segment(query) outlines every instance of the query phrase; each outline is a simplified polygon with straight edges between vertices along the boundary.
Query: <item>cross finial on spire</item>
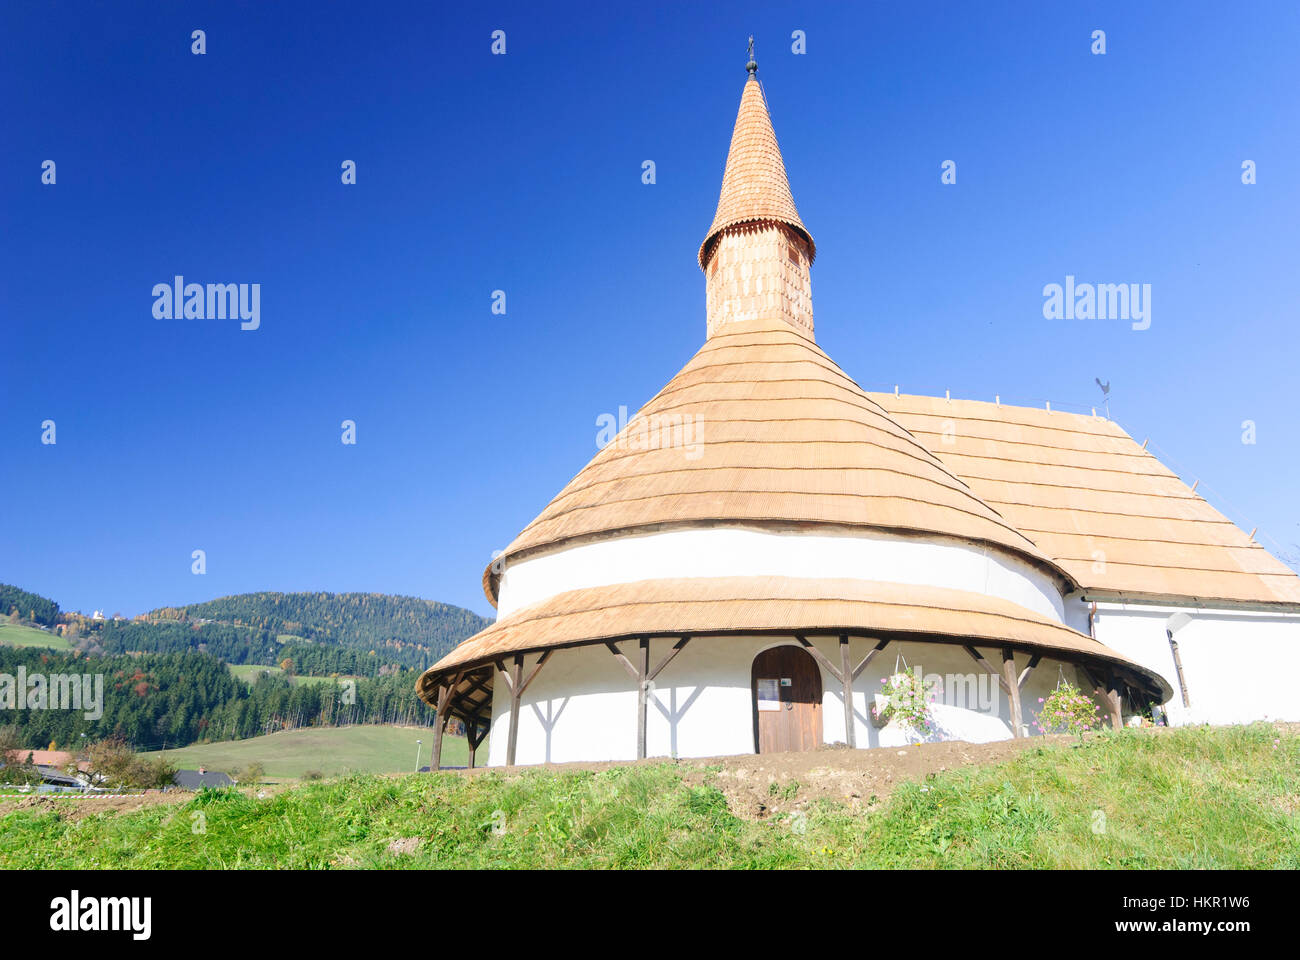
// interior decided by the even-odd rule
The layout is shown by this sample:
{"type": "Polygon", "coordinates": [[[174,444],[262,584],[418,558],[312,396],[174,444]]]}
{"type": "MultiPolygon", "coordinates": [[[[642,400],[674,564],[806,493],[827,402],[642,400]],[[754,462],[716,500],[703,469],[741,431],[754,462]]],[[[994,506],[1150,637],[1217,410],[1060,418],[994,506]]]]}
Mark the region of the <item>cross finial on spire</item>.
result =
{"type": "Polygon", "coordinates": [[[753,52],[754,42],[753,36],[751,35],[748,42],[748,61],[746,65],[746,69],[751,75],[755,74],[757,67],[753,52]]]}

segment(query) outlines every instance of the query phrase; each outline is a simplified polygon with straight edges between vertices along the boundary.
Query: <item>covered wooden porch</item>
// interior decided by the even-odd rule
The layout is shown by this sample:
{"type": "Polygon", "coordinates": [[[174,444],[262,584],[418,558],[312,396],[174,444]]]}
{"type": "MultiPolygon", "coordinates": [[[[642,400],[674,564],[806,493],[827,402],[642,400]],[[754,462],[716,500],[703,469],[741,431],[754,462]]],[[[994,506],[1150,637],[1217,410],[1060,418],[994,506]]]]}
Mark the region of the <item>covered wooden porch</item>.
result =
{"type": "Polygon", "coordinates": [[[838,688],[843,705],[846,745],[858,747],[854,706],[855,685],[868,665],[894,642],[933,644],[963,649],[973,664],[993,676],[1008,702],[1012,737],[1021,737],[1025,714],[1020,693],[1044,658],[1078,667],[1107,711],[1112,728],[1120,729],[1125,705],[1139,713],[1173,695],[1163,679],[1091,640],[1096,650],[1068,649],[1076,645],[1034,643],[997,637],[973,639],[908,631],[827,630],[815,628],[796,631],[714,631],[698,633],[652,633],[570,641],[562,646],[532,647],[442,672],[430,671],[421,677],[420,696],[436,707],[437,715],[431,770],[440,769],[443,732],[452,716],[464,721],[469,748],[469,767],[476,766],[475,752],[486,736],[491,722],[494,687],[499,678],[509,699],[505,765],[515,765],[520,715],[526,691],[548,664],[576,648],[604,647],[627,674],[630,688],[635,691],[636,731],[635,758],[645,759],[648,705],[654,682],[689,644],[726,642],[738,636],[756,636],[792,641],[808,652],[821,668],[827,683],[838,688]],[[671,647],[652,663],[651,642],[671,642],[671,647]],[[813,640],[830,641],[838,648],[839,657],[828,656],[813,640]],[[851,646],[868,646],[866,654],[853,659],[851,646]],[[986,651],[991,647],[1001,655],[991,660],[986,651]]]}

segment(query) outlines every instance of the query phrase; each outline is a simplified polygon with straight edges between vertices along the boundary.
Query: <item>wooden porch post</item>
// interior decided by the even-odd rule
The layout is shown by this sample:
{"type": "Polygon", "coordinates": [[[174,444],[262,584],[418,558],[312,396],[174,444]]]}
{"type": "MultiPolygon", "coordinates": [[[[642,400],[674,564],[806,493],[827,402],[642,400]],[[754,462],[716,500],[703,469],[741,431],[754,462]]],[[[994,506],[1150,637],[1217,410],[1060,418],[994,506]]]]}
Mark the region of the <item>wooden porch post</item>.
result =
{"type": "Polygon", "coordinates": [[[1122,703],[1121,684],[1114,670],[1109,670],[1107,674],[1107,681],[1106,698],[1110,707],[1112,728],[1117,731],[1123,728],[1122,714],[1122,703]]]}
{"type": "Polygon", "coordinates": [[[514,655],[512,675],[509,681],[511,696],[510,722],[508,735],[506,760],[507,766],[513,766],[515,762],[520,710],[522,691],[522,680],[523,654],[519,653],[514,655]]]}
{"type": "Polygon", "coordinates": [[[854,672],[851,665],[849,639],[848,635],[840,635],[840,669],[846,731],[846,743],[849,748],[856,748],[856,736],[853,703],[853,688],[854,672]]]}
{"type": "Polygon", "coordinates": [[[522,695],[554,652],[550,649],[542,652],[540,658],[526,678],[522,674],[524,654],[519,652],[514,655],[511,673],[507,673],[502,662],[497,661],[496,666],[501,672],[511,695],[510,722],[507,743],[507,766],[515,765],[516,748],[522,695]]]}
{"type": "Polygon", "coordinates": [[[652,670],[649,666],[649,637],[640,637],[638,643],[637,661],[635,664],[624,655],[613,641],[607,641],[606,646],[624,667],[637,684],[637,760],[645,759],[647,754],[646,735],[648,701],[650,684],[689,642],[690,636],[682,636],[673,647],[652,670]]]}
{"type": "Polygon", "coordinates": [[[832,677],[841,683],[845,703],[846,733],[846,745],[854,748],[856,735],[853,722],[852,701],[853,682],[880,651],[889,643],[889,639],[882,639],[864,657],[855,667],[850,668],[848,637],[841,634],[841,666],[837,667],[804,636],[796,634],[795,638],[832,677]]]}
{"type": "Polygon", "coordinates": [[[1013,738],[1022,738],[1022,714],[1020,691],[1020,681],[1016,671],[1014,652],[1011,647],[1003,647],[1002,651],[1003,667],[1003,684],[1008,693],[1011,721],[1013,732],[1013,738]]]}
{"type": "Polygon", "coordinates": [[[1113,730],[1122,730],[1122,703],[1120,682],[1116,673],[1112,668],[1108,667],[1104,675],[1105,683],[1086,665],[1081,663],[1082,668],[1087,676],[1094,683],[1094,692],[1100,694],[1109,712],[1113,730]]]}
{"type": "MultiPolygon", "coordinates": [[[[473,723],[465,722],[465,743],[469,743],[469,769],[474,770],[474,756],[478,751],[478,746],[486,737],[491,724],[491,720],[476,716],[473,723]]],[[[490,701],[491,697],[487,696],[485,700],[473,708],[475,713],[490,701]]]]}
{"type": "Polygon", "coordinates": [[[647,694],[649,669],[649,639],[645,636],[639,640],[639,647],[636,665],[639,674],[638,681],[637,746],[637,759],[646,759],[647,694]]]}
{"type": "Polygon", "coordinates": [[[1016,676],[1013,650],[1009,647],[1002,647],[1003,667],[1000,673],[973,645],[964,645],[964,648],[972,659],[998,680],[999,687],[1008,698],[1010,710],[1013,738],[1021,738],[1020,722],[1021,705],[1020,698],[1020,687],[1037,662],[1037,658],[1031,659],[1030,665],[1020,677],[1016,676]]]}
{"type": "Polygon", "coordinates": [[[440,770],[440,765],[443,737],[447,721],[448,711],[451,703],[453,685],[455,681],[440,684],[435,717],[435,726],[430,768],[432,773],[440,770]]]}
{"type": "Polygon", "coordinates": [[[490,721],[484,718],[478,731],[474,744],[475,753],[488,736],[490,729],[490,721]]]}

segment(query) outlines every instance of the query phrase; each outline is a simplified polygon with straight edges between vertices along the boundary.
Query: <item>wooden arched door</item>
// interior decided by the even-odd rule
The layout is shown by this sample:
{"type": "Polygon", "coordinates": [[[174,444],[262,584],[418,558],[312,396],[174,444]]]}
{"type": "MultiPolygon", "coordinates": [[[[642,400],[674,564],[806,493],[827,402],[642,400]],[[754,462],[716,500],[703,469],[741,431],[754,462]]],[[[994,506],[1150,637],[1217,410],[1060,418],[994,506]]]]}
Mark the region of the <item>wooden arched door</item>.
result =
{"type": "Polygon", "coordinates": [[[822,685],[818,665],[809,653],[796,646],[782,645],[762,651],[754,658],[751,673],[751,686],[756,753],[808,750],[814,749],[822,744],[822,719],[821,715],[822,685]]]}

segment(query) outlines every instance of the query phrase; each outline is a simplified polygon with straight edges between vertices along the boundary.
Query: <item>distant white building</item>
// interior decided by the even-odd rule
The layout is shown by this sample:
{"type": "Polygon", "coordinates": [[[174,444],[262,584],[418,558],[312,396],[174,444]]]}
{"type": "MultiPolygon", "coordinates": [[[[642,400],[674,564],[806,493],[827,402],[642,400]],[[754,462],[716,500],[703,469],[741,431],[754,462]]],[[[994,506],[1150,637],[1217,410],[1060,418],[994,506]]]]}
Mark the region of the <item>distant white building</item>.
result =
{"type": "Polygon", "coordinates": [[[1231,723],[1266,717],[1300,719],[1293,678],[1300,672],[1300,579],[1207,503],[1111,420],[976,401],[865,392],[817,346],[814,336],[810,270],[816,245],[796,210],[761,88],[750,66],[727,160],[718,208],[697,257],[706,279],[706,342],[690,361],[580,472],[484,573],[484,589],[500,618],[422,675],[416,691],[444,716],[464,719],[473,748],[491,727],[490,764],[707,756],[814,747],[837,740],[861,747],[905,742],[907,733],[873,722],[871,708],[885,676],[916,668],[940,690],[932,737],[982,741],[1030,734],[1038,703],[1064,678],[1091,694],[1114,724],[1164,705],[1171,722],[1231,723]]]}

